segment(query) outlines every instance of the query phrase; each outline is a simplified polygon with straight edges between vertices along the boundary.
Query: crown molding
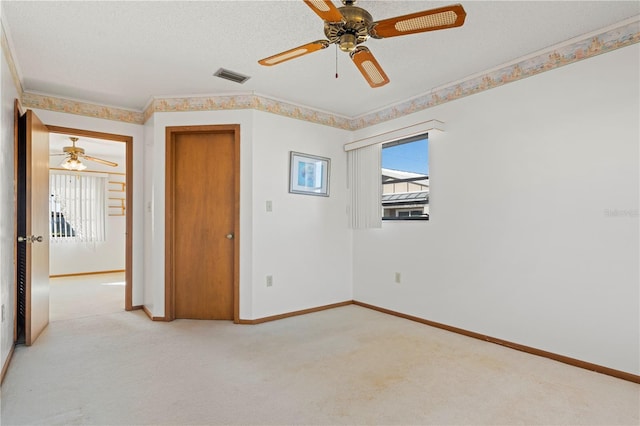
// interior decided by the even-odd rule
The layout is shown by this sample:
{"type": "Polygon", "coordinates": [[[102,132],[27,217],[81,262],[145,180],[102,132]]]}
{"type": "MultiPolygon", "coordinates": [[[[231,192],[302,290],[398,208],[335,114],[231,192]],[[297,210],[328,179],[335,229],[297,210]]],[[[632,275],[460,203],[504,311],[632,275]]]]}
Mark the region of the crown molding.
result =
{"type": "Polygon", "coordinates": [[[640,42],[640,14],[606,28],[580,36],[540,51],[436,89],[430,92],[361,116],[350,118],[280,100],[264,95],[250,93],[244,94],[151,98],[144,111],[134,111],[23,91],[18,72],[3,27],[2,32],[2,48],[10,68],[24,107],[43,109],[143,125],[156,112],[184,112],[252,109],[346,130],[357,130],[391,120],[510,83],[640,42]]]}
{"type": "Polygon", "coordinates": [[[7,35],[5,31],[5,27],[4,23],[2,19],[0,19],[0,38],[1,48],[7,63],[12,76],[13,82],[18,94],[23,94],[23,87],[21,81],[19,77],[20,74],[18,70],[17,65],[13,57],[12,51],[11,44],[7,35]]]}

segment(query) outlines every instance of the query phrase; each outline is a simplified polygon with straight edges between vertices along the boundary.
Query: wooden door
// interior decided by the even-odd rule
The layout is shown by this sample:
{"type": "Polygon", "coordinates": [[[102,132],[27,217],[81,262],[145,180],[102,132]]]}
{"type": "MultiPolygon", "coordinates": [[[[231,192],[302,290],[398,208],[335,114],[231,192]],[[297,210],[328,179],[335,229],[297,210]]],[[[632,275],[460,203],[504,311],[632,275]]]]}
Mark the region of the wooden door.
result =
{"type": "Polygon", "coordinates": [[[169,128],[167,141],[168,147],[168,185],[170,189],[168,213],[169,231],[166,236],[172,241],[167,245],[171,248],[171,261],[167,263],[172,267],[168,274],[173,283],[173,307],[172,318],[236,320],[237,246],[238,180],[239,143],[236,128],[227,126],[201,126],[185,128],[169,128]]]}
{"type": "Polygon", "coordinates": [[[18,240],[17,244],[18,322],[18,328],[23,328],[25,344],[32,345],[49,322],[49,230],[50,222],[49,199],[49,136],[48,129],[32,111],[29,110],[19,118],[17,145],[17,163],[16,167],[18,178],[17,193],[17,228],[18,240]],[[20,325],[20,318],[24,320],[20,325]]]}

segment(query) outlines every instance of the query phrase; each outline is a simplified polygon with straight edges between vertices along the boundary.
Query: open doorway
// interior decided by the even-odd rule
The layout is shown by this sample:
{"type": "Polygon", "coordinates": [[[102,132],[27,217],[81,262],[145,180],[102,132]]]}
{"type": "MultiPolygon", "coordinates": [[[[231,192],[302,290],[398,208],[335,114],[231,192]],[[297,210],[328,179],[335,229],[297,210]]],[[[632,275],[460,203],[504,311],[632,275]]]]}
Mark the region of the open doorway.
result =
{"type": "Polygon", "coordinates": [[[50,252],[50,321],[117,312],[132,309],[131,284],[131,216],[132,137],[76,129],[48,126],[50,134],[51,237],[50,252]],[[83,220],[81,232],[74,229],[80,222],[80,213],[74,213],[74,208],[79,211],[88,208],[76,201],[85,193],[102,200],[104,204],[96,206],[96,224],[87,225],[83,220]],[[71,193],[77,194],[74,202],[68,198],[71,193]],[[93,187],[102,192],[95,196],[93,187]]]}

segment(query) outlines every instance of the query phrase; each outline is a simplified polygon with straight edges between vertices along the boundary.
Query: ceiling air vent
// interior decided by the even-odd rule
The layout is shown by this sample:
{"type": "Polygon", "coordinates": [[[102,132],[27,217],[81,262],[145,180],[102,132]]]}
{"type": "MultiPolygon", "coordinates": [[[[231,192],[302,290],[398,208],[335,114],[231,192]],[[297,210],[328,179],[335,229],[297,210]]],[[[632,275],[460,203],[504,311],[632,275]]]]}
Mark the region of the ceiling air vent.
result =
{"type": "Polygon", "coordinates": [[[213,74],[214,76],[229,80],[241,84],[246,82],[250,77],[222,68],[220,68],[213,74]]]}

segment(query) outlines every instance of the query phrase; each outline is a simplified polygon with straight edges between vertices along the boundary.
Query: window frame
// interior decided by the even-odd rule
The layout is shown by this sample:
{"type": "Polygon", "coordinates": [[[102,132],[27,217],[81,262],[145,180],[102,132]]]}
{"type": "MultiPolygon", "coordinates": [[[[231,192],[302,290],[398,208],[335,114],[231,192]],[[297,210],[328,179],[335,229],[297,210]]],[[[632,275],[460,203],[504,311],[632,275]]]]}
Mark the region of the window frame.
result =
{"type": "MultiPolygon", "coordinates": [[[[429,193],[428,184],[426,191],[410,191],[397,194],[408,194],[422,192],[426,192],[426,202],[412,202],[410,198],[404,203],[397,203],[395,206],[385,205],[384,196],[391,193],[384,193],[384,188],[385,184],[409,183],[414,182],[425,181],[429,182],[429,175],[420,175],[408,178],[400,179],[393,179],[384,180],[384,174],[382,174],[382,189],[380,205],[381,207],[381,217],[382,221],[428,221],[430,217],[428,209],[429,203],[429,193]],[[423,214],[419,216],[414,216],[410,214],[407,216],[399,216],[400,211],[409,211],[410,213],[418,209],[418,204],[422,204],[423,214]],[[385,216],[385,211],[393,211],[394,216],[385,216]],[[424,205],[428,207],[424,213],[424,205]]],[[[384,155],[384,149],[390,148],[396,146],[418,142],[427,139],[427,151],[429,144],[429,133],[425,132],[417,135],[402,138],[381,144],[381,160],[384,155]]],[[[427,166],[429,159],[427,155],[427,166]]],[[[381,172],[383,168],[381,162],[381,172]]],[[[406,172],[415,174],[417,174],[412,172],[406,172]]]]}

